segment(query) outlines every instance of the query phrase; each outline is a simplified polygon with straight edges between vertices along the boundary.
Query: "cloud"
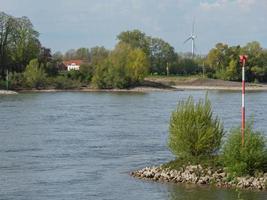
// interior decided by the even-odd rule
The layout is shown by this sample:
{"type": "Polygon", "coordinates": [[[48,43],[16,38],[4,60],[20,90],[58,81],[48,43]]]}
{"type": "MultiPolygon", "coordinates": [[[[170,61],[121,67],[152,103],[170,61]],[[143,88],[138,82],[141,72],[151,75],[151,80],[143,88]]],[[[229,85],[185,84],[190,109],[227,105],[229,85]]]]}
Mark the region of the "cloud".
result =
{"type": "MultiPolygon", "coordinates": [[[[235,7],[235,8],[248,11],[249,10],[256,4],[256,0],[214,0],[216,1],[208,2],[202,2],[200,3],[200,7],[204,10],[220,9],[224,9],[230,7],[235,7]]],[[[258,0],[261,1],[263,0],[258,0]]]]}

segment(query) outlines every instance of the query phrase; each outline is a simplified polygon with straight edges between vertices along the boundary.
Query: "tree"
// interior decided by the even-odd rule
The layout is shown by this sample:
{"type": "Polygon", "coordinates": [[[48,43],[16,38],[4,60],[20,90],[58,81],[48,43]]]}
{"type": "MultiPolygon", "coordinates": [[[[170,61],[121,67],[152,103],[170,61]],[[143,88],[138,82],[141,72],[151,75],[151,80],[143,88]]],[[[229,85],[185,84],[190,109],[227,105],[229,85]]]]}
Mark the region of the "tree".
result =
{"type": "Polygon", "coordinates": [[[130,79],[133,84],[137,84],[143,81],[148,72],[149,61],[145,53],[140,49],[134,49],[130,51],[127,63],[127,76],[131,78],[130,79]]]}
{"type": "Polygon", "coordinates": [[[148,59],[145,53],[139,48],[133,49],[129,44],[123,43],[119,43],[116,47],[110,54],[101,64],[97,66],[93,79],[93,83],[100,88],[126,88],[132,86],[141,82],[144,78],[148,70],[148,59]]]}
{"type": "Polygon", "coordinates": [[[267,80],[267,66],[260,67],[258,66],[254,66],[252,67],[251,68],[251,72],[255,82],[266,82],[267,80]]]}
{"type": "Polygon", "coordinates": [[[166,72],[167,64],[169,68],[173,68],[176,59],[176,55],[173,47],[168,43],[159,38],[156,38],[148,37],[149,45],[150,68],[150,70],[151,73],[165,74],[168,72],[166,72]]]}
{"type": "Polygon", "coordinates": [[[125,43],[129,45],[133,48],[138,48],[142,49],[145,54],[148,55],[149,55],[149,43],[146,34],[144,33],[139,30],[136,29],[131,31],[127,31],[120,33],[117,37],[117,38],[119,41],[120,42],[125,43]]]}
{"type": "Polygon", "coordinates": [[[46,74],[43,68],[43,64],[40,64],[38,61],[38,59],[34,59],[30,61],[29,66],[28,64],[24,73],[24,78],[25,76],[27,86],[31,88],[36,88],[38,89],[45,86],[46,76],[46,74]]]}
{"type": "Polygon", "coordinates": [[[189,97],[186,101],[181,101],[179,102],[176,110],[172,113],[170,122],[169,131],[169,146],[174,155],[180,158],[184,158],[190,160],[190,158],[196,158],[210,156],[214,155],[219,149],[221,144],[221,140],[224,134],[223,126],[222,125],[217,117],[213,117],[213,113],[211,107],[211,102],[207,98],[203,101],[204,100],[199,100],[198,104],[194,104],[193,98],[189,97]]]}
{"type": "Polygon", "coordinates": [[[224,79],[227,80],[233,81],[237,81],[241,80],[241,69],[240,65],[238,61],[238,59],[233,60],[232,58],[231,60],[228,67],[227,67],[224,79]]]}
{"type": "Polygon", "coordinates": [[[88,62],[89,62],[90,58],[90,53],[88,48],[80,48],[76,50],[75,60],[76,59],[82,60],[88,62]]]}
{"type": "Polygon", "coordinates": [[[23,18],[16,18],[15,21],[15,25],[16,27],[13,33],[13,41],[11,45],[12,53],[12,58],[15,66],[14,71],[20,72],[24,71],[24,70],[26,66],[29,62],[31,60],[34,58],[38,57],[41,47],[39,40],[38,41],[39,34],[35,29],[34,31],[33,25],[30,20],[26,17],[21,17],[23,18]]]}
{"type": "Polygon", "coordinates": [[[71,60],[76,59],[76,51],[73,49],[71,49],[67,51],[64,56],[64,60],[71,60]]]}
{"type": "Polygon", "coordinates": [[[15,27],[14,23],[14,19],[10,16],[4,13],[5,12],[0,12],[0,74],[3,78],[5,75],[5,70],[9,68],[8,67],[10,64],[10,46],[9,46],[12,41],[12,35],[15,27]]]}
{"type": "Polygon", "coordinates": [[[101,47],[97,46],[90,49],[90,62],[93,67],[95,67],[102,63],[108,56],[110,52],[102,46],[101,47]]]}
{"type": "Polygon", "coordinates": [[[86,81],[84,82],[88,83],[90,82],[92,78],[94,73],[94,69],[92,65],[88,63],[84,63],[80,65],[80,70],[79,70],[82,77],[82,81],[86,81]]]}
{"type": "Polygon", "coordinates": [[[206,63],[212,68],[216,70],[225,70],[226,66],[228,66],[229,60],[229,55],[228,46],[227,44],[219,43],[217,44],[216,44],[215,48],[211,49],[209,53],[208,54],[206,63]]]}
{"type": "Polygon", "coordinates": [[[40,47],[40,43],[38,39],[39,33],[35,31],[31,22],[27,17],[15,18],[2,12],[0,14],[0,68],[2,78],[5,74],[5,70],[8,69],[11,71],[23,72],[25,68],[28,63],[31,59],[36,58],[39,53],[40,47]]]}
{"type": "Polygon", "coordinates": [[[190,56],[179,56],[177,55],[176,61],[174,65],[171,69],[171,73],[174,74],[186,75],[190,75],[199,73],[200,70],[198,64],[197,64],[195,59],[189,58],[191,57],[191,53],[190,56]]]}

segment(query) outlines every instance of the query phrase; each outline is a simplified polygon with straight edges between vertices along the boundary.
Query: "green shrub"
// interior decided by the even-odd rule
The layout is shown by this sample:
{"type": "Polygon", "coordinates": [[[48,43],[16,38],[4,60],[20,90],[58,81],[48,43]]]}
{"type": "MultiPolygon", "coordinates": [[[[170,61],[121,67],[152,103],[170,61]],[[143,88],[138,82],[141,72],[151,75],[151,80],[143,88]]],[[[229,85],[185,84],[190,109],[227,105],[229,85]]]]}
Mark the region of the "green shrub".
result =
{"type": "Polygon", "coordinates": [[[230,132],[229,138],[223,148],[223,152],[222,159],[229,172],[238,175],[254,175],[258,171],[262,171],[267,172],[267,158],[266,139],[262,133],[254,131],[252,127],[252,122],[246,127],[245,134],[245,142],[242,148],[242,142],[241,131],[240,127],[232,129],[230,132]]]}
{"type": "Polygon", "coordinates": [[[30,61],[29,66],[28,64],[25,70],[24,75],[26,83],[26,86],[30,88],[42,88],[46,86],[46,76],[47,76],[44,70],[43,65],[44,64],[40,64],[37,59],[34,59],[30,61]]]}
{"type": "Polygon", "coordinates": [[[193,98],[189,97],[186,101],[181,101],[179,102],[176,110],[172,114],[170,122],[169,133],[169,146],[171,150],[177,157],[184,158],[193,159],[201,157],[208,157],[213,155],[217,152],[220,147],[222,138],[224,134],[224,130],[222,125],[217,117],[213,118],[213,113],[211,108],[211,104],[207,97],[203,100],[199,100],[199,102],[195,104],[193,98]]]}

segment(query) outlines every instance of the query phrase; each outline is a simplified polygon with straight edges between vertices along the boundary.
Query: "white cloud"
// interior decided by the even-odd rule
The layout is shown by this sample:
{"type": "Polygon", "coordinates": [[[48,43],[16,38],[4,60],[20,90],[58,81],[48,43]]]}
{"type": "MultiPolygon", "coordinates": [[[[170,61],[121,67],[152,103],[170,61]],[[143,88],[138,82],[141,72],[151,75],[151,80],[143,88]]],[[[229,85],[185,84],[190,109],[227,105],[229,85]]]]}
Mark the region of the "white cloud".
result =
{"type": "MultiPolygon", "coordinates": [[[[216,0],[213,2],[202,2],[200,3],[200,7],[204,10],[220,9],[224,9],[230,7],[234,7],[238,9],[246,10],[250,10],[252,6],[253,7],[256,3],[256,0],[216,0]]],[[[263,0],[259,0],[257,1],[261,1],[263,0]]]]}

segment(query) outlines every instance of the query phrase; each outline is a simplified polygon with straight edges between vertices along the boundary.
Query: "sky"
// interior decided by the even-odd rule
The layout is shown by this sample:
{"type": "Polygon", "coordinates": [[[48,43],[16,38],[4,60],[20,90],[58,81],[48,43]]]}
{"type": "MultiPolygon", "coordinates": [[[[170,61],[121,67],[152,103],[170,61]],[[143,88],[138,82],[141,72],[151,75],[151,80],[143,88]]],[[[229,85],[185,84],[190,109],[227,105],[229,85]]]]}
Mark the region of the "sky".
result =
{"type": "Polygon", "coordinates": [[[260,42],[263,47],[267,49],[267,0],[0,0],[0,10],[8,14],[18,17],[25,16],[29,17],[33,24],[35,29],[40,33],[40,40],[43,46],[51,48],[53,52],[59,51],[64,52],[70,49],[75,49],[81,47],[85,47],[90,48],[96,46],[104,46],[109,49],[113,49],[117,42],[116,37],[120,32],[128,30],[138,29],[153,37],[159,37],[168,42],[174,47],[177,52],[187,52],[191,51],[191,43],[182,44],[190,36],[194,17],[196,22],[195,33],[197,35],[196,42],[196,52],[199,54],[205,54],[219,42],[226,43],[230,45],[245,45],[247,42],[256,41],[260,42]]]}

